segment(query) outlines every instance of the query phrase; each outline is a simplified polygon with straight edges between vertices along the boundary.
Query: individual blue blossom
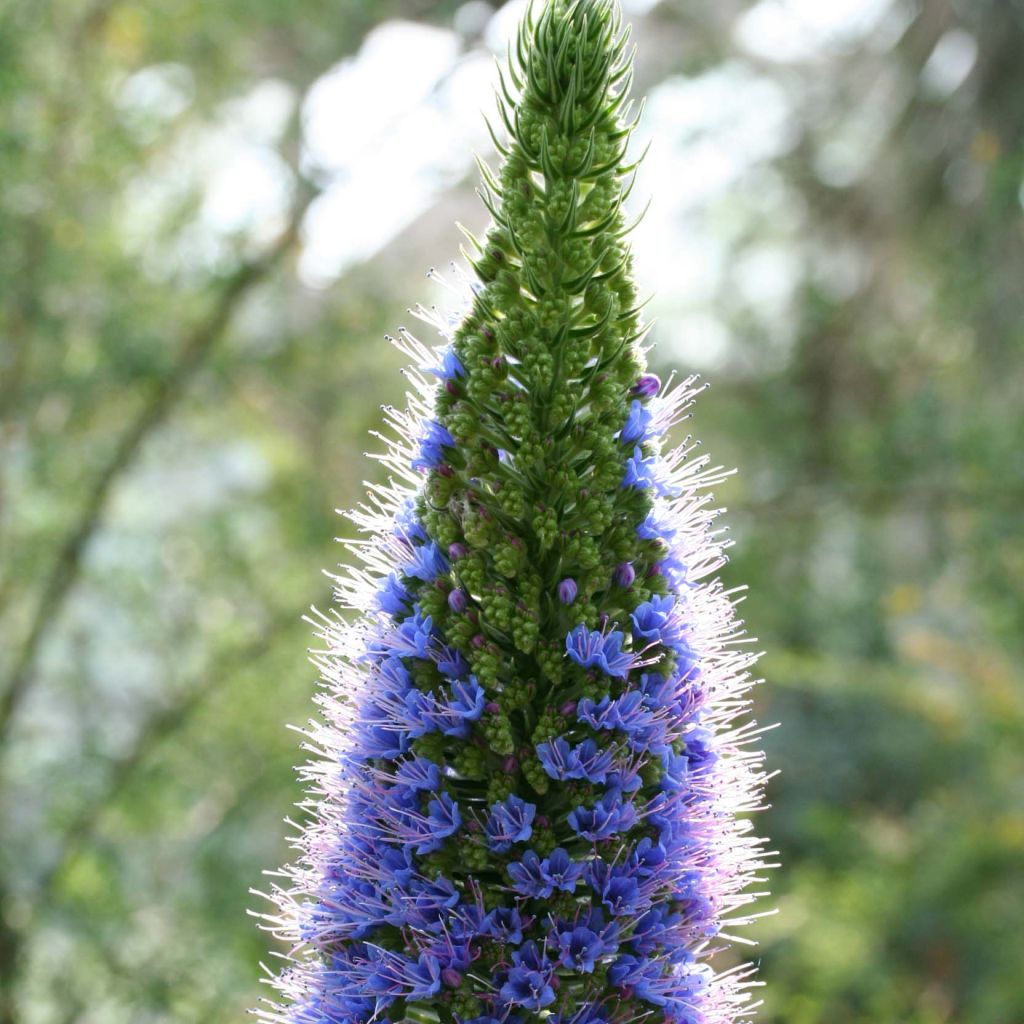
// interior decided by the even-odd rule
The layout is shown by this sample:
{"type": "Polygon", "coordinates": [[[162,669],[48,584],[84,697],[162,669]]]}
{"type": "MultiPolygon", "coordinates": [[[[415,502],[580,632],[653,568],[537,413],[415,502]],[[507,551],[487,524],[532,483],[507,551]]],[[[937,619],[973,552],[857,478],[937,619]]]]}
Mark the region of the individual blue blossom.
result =
{"type": "Polygon", "coordinates": [[[621,650],[625,635],[619,631],[605,633],[595,630],[588,630],[583,623],[569,632],[565,642],[567,653],[573,661],[585,668],[595,667],[613,678],[624,678],[634,663],[633,654],[621,650]]]}
{"type": "Polygon", "coordinates": [[[452,347],[448,345],[440,353],[440,359],[437,365],[427,367],[428,371],[442,381],[457,380],[466,376],[465,368],[452,347]]]}
{"type": "Polygon", "coordinates": [[[479,933],[515,945],[521,944],[523,938],[523,923],[521,915],[516,908],[498,907],[487,914],[481,925],[479,933]]]}
{"type": "Polygon", "coordinates": [[[579,806],[568,815],[568,823],[573,830],[583,838],[596,842],[609,838],[632,827],[636,820],[636,809],[631,801],[621,801],[615,794],[607,794],[591,808],[579,806]]]}
{"type": "Polygon", "coordinates": [[[416,791],[433,791],[439,788],[441,781],[441,773],[439,767],[433,762],[421,757],[413,757],[398,764],[395,771],[395,778],[397,782],[416,791]]]}
{"type": "Polygon", "coordinates": [[[406,576],[428,582],[447,572],[448,568],[448,561],[445,557],[436,543],[432,542],[414,547],[409,561],[403,565],[403,570],[406,576]]]}
{"type": "Polygon", "coordinates": [[[524,966],[517,966],[510,970],[506,981],[500,990],[499,995],[506,1002],[534,1011],[541,1010],[555,1001],[555,993],[551,983],[551,975],[542,973],[524,966]]]}
{"type": "Polygon", "coordinates": [[[457,803],[454,802],[448,793],[443,793],[429,802],[422,830],[424,837],[416,846],[416,852],[420,854],[428,853],[441,847],[445,839],[458,831],[462,823],[457,803]]]}
{"type": "Polygon", "coordinates": [[[553,890],[554,886],[545,876],[542,865],[542,860],[534,850],[527,850],[519,861],[510,862],[506,869],[511,879],[514,891],[521,895],[531,897],[548,897],[553,890]]]}
{"type": "Polygon", "coordinates": [[[633,635],[639,640],[643,640],[649,643],[661,643],[667,646],[672,646],[680,642],[683,638],[682,626],[675,612],[676,598],[671,595],[654,595],[650,600],[640,604],[630,616],[633,624],[633,635]]]}
{"type": "Polygon", "coordinates": [[[630,404],[630,411],[625,424],[619,434],[619,440],[628,443],[641,443],[650,437],[650,425],[652,418],[652,414],[649,408],[639,400],[635,399],[630,404]]]}
{"type": "Polygon", "coordinates": [[[656,484],[655,466],[656,460],[654,456],[645,457],[640,447],[636,446],[631,457],[626,461],[626,470],[621,483],[621,487],[626,488],[646,489],[653,488],[656,484]]]}
{"type": "Polygon", "coordinates": [[[413,598],[407,589],[401,584],[396,573],[390,573],[385,579],[377,593],[377,605],[380,610],[392,616],[396,616],[408,614],[413,598]]]}
{"type": "Polygon", "coordinates": [[[440,649],[437,660],[437,668],[442,674],[450,679],[466,679],[470,674],[470,665],[458,649],[444,644],[440,649]]]}
{"type": "Polygon", "coordinates": [[[559,737],[552,741],[538,744],[536,748],[538,757],[546,773],[552,778],[560,780],[571,779],[579,779],[594,783],[604,783],[613,767],[614,757],[612,750],[601,750],[593,739],[588,739],[573,747],[563,738],[559,737]]]}
{"type": "Polygon", "coordinates": [[[606,947],[599,935],[585,927],[575,927],[570,930],[560,931],[557,935],[557,944],[560,954],[559,961],[565,968],[591,974],[596,963],[607,952],[606,947]]]}
{"type": "Polygon", "coordinates": [[[425,616],[417,609],[413,616],[404,620],[400,625],[392,642],[392,648],[394,653],[402,657],[419,658],[427,658],[432,644],[433,622],[431,615],[425,616]]]}
{"type": "Polygon", "coordinates": [[[488,846],[497,853],[507,852],[514,843],[525,842],[532,834],[532,825],[536,812],[536,806],[513,795],[501,802],[492,805],[485,827],[488,846]]]}
{"type": "Polygon", "coordinates": [[[455,441],[450,432],[442,425],[434,420],[429,420],[424,425],[424,431],[420,440],[419,454],[411,461],[412,468],[427,470],[440,466],[445,457],[445,449],[454,447],[455,441]]]}
{"type": "Polygon", "coordinates": [[[585,870],[585,865],[575,862],[564,849],[559,847],[543,860],[532,850],[527,850],[520,861],[508,863],[507,869],[515,891],[521,895],[535,897],[549,897],[556,889],[572,893],[585,870]]]}

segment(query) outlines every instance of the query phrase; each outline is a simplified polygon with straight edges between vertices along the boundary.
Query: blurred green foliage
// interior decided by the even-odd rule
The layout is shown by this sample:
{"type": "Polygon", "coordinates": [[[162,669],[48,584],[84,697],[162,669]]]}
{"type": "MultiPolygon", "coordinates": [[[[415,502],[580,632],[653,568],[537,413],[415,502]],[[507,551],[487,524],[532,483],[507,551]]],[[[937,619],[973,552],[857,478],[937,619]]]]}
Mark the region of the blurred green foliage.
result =
{"type": "MultiPolygon", "coordinates": [[[[305,207],[324,184],[302,161],[300,97],[383,20],[396,16],[450,27],[458,11],[462,52],[480,47],[481,5],[357,0],[164,0],[7,0],[0,20],[0,1024],[230,1020],[254,1002],[268,942],[246,915],[263,870],[288,858],[280,819],[292,812],[300,738],[283,728],[312,714],[304,608],[329,602],[329,585],[316,571],[337,559],[335,508],[353,504],[375,466],[361,455],[381,403],[399,398],[398,359],[382,339],[428,291],[421,271],[455,254],[454,216],[481,227],[470,176],[411,229],[326,289],[311,288],[296,272],[305,207]],[[267,80],[285,85],[293,113],[270,143],[288,173],[290,208],[268,226],[215,231],[204,218],[204,182],[181,157],[221,131],[233,103],[267,80]],[[154,66],[181,89],[130,105],[125,84],[154,66]]],[[[775,778],[762,824],[784,864],[770,881],[779,913],[757,924],[767,1023],[1024,1023],[1024,687],[1024,533],[1024,400],[1021,183],[1024,176],[1024,8],[1015,0],[893,0],[872,27],[804,57],[741,48],[737,28],[753,4],[666,0],[636,19],[643,83],[741,65],[786,92],[791,139],[700,211],[723,247],[721,284],[706,303],[729,336],[693,428],[719,460],[742,469],[721,494],[736,541],[726,580],[750,585],[745,617],[767,653],[757,702],[775,778]],[[791,301],[780,323],[737,285],[746,254],[768,241],[789,255],[791,301]],[[765,180],[784,198],[788,219],[759,201],[765,180]],[[863,151],[862,166],[837,172],[835,156],[863,151]],[[973,58],[950,87],[956,48],[973,58]],[[867,142],[854,129],[885,106],[867,142]]],[[[658,370],[703,359],[666,321],[658,370]]]]}

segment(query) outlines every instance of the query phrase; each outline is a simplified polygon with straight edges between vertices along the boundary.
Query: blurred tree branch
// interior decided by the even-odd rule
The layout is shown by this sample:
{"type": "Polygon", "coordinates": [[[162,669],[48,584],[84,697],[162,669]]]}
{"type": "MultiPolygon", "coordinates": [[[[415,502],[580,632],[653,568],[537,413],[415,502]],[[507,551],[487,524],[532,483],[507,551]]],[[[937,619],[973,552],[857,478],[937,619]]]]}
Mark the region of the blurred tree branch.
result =
{"type": "Polygon", "coordinates": [[[315,194],[306,189],[293,210],[288,225],[267,252],[244,264],[226,279],[207,317],[194,327],[181,344],[176,362],[152,390],[150,396],[118,440],[108,461],[92,483],[78,519],[64,537],[45,583],[25,638],[18,648],[0,693],[0,745],[2,749],[14,715],[32,683],[34,662],[47,631],[57,619],[81,571],[83,553],[100,526],[111,495],[118,481],[133,463],[147,438],[164,422],[185,393],[191,381],[220,340],[233,315],[245,296],[271,273],[294,246],[305,211],[315,194]]]}

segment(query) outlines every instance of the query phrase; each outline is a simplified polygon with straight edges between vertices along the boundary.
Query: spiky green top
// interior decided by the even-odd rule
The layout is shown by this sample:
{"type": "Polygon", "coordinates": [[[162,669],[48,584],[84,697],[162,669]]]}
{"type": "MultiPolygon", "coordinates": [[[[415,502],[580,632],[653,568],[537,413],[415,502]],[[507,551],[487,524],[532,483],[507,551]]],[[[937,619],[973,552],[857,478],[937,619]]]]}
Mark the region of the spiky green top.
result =
{"type": "Polygon", "coordinates": [[[707,962],[724,917],[749,901],[742,891],[759,865],[760,845],[735,813],[755,807],[762,778],[758,755],[739,751],[751,734],[729,724],[744,708],[749,657],[732,650],[740,630],[718,581],[701,582],[723,559],[703,488],[721,478],[684,445],[661,456],[659,437],[679,419],[695,393],[692,378],[668,390],[644,370],[641,327],[622,208],[635,165],[627,163],[629,62],[617,7],[602,0],[572,4],[554,0],[524,21],[499,104],[507,135],[498,177],[483,167],[485,202],[495,222],[470,258],[475,272],[466,306],[453,325],[420,310],[450,342],[434,356],[404,329],[398,343],[438,384],[414,370],[409,410],[387,412],[397,436],[382,459],[409,486],[389,481],[351,518],[371,536],[352,546],[368,565],[337,577],[340,602],[365,614],[356,627],[323,617],[324,721],[310,731],[319,759],[307,766],[313,823],[301,834],[292,887],[276,889],[279,933],[306,949],[276,982],[289,1001],[261,1012],[267,1021],[329,1024],[390,1020],[600,1024],[648,1016],[687,1024],[723,1024],[744,1013],[744,970],[714,974],[707,962]]]}

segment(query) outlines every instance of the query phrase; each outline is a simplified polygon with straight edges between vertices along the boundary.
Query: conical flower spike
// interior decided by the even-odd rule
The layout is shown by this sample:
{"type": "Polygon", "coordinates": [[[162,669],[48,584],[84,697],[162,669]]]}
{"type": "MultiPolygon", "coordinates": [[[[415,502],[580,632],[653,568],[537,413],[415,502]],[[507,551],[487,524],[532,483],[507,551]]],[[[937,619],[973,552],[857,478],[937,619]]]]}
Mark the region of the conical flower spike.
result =
{"type": "Polygon", "coordinates": [[[309,822],[298,841],[299,860],[272,895],[279,907],[271,927],[292,945],[292,961],[275,981],[282,1001],[259,1012],[263,1020],[293,1024],[355,1024],[372,1021],[587,1024],[641,1020],[725,1024],[750,1013],[748,968],[715,971],[714,961],[752,901],[747,889],[763,865],[762,846],[741,814],[758,808],[763,776],[745,714],[751,657],[736,646],[741,633],[730,596],[713,577],[724,557],[706,489],[725,477],[689,444],[663,452],[664,435],[683,418],[697,391],[692,378],[668,387],[646,371],[623,204],[630,183],[629,56],[616,5],[553,0],[528,14],[504,82],[502,167],[496,176],[484,168],[483,197],[494,222],[473,254],[465,307],[451,320],[420,311],[447,340],[434,352],[403,329],[397,341],[414,362],[410,406],[387,414],[393,437],[382,459],[393,477],[350,517],[365,535],[351,547],[363,564],[337,577],[337,598],[359,618],[322,617],[322,722],[310,728],[309,822]]]}

